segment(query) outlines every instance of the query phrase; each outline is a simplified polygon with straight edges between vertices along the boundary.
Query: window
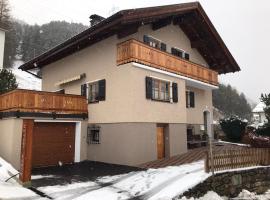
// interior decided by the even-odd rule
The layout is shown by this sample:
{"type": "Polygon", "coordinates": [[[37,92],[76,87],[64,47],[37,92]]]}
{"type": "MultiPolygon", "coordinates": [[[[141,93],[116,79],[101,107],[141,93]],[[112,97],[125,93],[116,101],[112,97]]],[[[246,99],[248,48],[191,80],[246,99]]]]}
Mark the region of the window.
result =
{"type": "Polygon", "coordinates": [[[90,144],[100,144],[100,127],[98,126],[92,125],[94,126],[89,126],[87,132],[87,143],[90,144]]]}
{"type": "Polygon", "coordinates": [[[195,96],[194,92],[190,91],[186,91],[186,107],[189,108],[194,108],[195,106],[195,96]]]}
{"type": "Polygon", "coordinates": [[[144,35],[144,43],[148,44],[150,46],[161,50],[166,52],[166,44],[157,39],[154,38],[150,36],[144,35]]]}
{"type": "Polygon", "coordinates": [[[150,77],[146,77],[145,79],[146,91],[146,99],[163,101],[166,102],[171,102],[177,103],[178,101],[178,84],[174,82],[171,82],[158,79],[150,77]]]}
{"type": "Polygon", "coordinates": [[[88,102],[91,103],[96,102],[100,99],[98,98],[99,96],[99,91],[98,82],[96,82],[88,84],[88,102]]]}
{"type": "Polygon", "coordinates": [[[189,56],[190,58],[189,54],[182,50],[174,47],[171,48],[171,53],[176,56],[184,59],[189,60],[189,56]]]}
{"type": "Polygon", "coordinates": [[[88,99],[88,103],[92,103],[101,101],[105,101],[106,93],[106,81],[105,79],[81,85],[81,95],[86,97],[88,99]]]}
{"type": "Polygon", "coordinates": [[[168,82],[156,79],[153,79],[152,82],[152,99],[164,101],[170,101],[170,83],[168,82]]]}

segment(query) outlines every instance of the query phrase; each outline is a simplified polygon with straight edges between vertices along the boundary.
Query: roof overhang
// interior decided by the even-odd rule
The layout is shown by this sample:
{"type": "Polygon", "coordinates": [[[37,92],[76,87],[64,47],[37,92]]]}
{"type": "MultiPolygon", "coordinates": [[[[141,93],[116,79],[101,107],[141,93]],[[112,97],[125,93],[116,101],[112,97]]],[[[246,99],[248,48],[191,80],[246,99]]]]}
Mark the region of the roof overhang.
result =
{"type": "Polygon", "coordinates": [[[198,1],[192,3],[188,3],[164,6],[162,6],[124,10],[117,13],[105,19],[97,25],[93,26],[77,35],[67,40],[63,43],[38,56],[22,65],[19,68],[23,70],[29,70],[35,68],[40,68],[65,57],[113,35],[117,35],[118,38],[123,38],[136,32],[141,25],[152,24],[152,29],[156,30],[172,23],[179,26],[185,33],[191,41],[191,47],[197,49],[208,63],[211,69],[219,72],[220,74],[225,73],[240,71],[240,68],[216,30],[198,1]]]}

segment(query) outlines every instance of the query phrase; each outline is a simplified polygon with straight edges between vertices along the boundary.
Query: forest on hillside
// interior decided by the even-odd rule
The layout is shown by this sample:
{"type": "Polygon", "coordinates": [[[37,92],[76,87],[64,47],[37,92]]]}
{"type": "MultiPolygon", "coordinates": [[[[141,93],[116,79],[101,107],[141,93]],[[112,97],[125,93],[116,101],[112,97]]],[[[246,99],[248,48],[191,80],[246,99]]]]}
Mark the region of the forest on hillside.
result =
{"type": "Polygon", "coordinates": [[[17,20],[12,19],[9,23],[9,30],[6,34],[5,48],[4,59],[4,67],[9,68],[13,65],[14,60],[19,59],[25,62],[37,56],[77,34],[89,27],[79,23],[71,23],[63,21],[53,21],[49,23],[41,25],[30,25],[24,22],[17,20]]]}

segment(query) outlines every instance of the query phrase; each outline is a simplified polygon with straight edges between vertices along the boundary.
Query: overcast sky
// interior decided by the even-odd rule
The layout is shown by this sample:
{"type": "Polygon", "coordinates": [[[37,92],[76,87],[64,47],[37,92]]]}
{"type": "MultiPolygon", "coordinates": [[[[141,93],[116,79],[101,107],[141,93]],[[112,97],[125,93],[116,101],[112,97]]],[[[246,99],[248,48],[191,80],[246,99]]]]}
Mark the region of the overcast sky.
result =
{"type": "MultiPolygon", "coordinates": [[[[270,93],[270,66],[269,61],[270,55],[270,21],[270,0],[201,0],[200,2],[214,25],[239,65],[242,71],[237,73],[232,73],[220,76],[220,81],[224,83],[229,83],[240,91],[245,93],[246,96],[254,101],[258,102],[261,93],[270,93]]],[[[98,14],[107,17],[118,10],[131,8],[172,4],[176,3],[191,2],[188,0],[138,0],[134,1],[124,0],[101,0],[97,1],[83,0],[10,0],[10,2],[13,16],[26,22],[32,24],[41,24],[46,23],[52,20],[65,20],[71,22],[80,22],[89,26],[89,16],[92,14],[98,14]]]]}

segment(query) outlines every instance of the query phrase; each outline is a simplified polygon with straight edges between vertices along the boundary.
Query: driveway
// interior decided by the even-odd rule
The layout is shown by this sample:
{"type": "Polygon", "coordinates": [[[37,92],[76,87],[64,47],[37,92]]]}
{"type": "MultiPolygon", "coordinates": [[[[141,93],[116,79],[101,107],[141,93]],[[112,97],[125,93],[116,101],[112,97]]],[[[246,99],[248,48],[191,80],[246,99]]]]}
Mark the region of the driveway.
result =
{"type": "Polygon", "coordinates": [[[99,162],[91,161],[83,161],[83,162],[61,166],[47,167],[35,169],[32,170],[32,186],[35,188],[46,186],[60,185],[64,185],[78,182],[82,182],[95,181],[98,177],[118,175],[128,173],[134,171],[139,171],[143,170],[142,168],[111,164],[99,162]]]}

